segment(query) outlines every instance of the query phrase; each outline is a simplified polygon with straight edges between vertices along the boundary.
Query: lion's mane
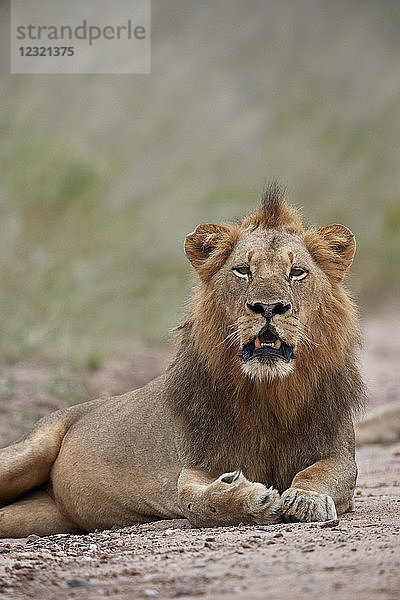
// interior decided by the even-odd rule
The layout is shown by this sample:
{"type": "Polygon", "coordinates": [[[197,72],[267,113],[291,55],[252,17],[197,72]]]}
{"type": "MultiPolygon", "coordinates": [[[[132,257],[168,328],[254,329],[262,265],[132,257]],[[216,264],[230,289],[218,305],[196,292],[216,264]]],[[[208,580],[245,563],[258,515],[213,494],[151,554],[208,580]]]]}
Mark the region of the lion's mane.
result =
{"type": "Polygon", "coordinates": [[[336,248],[315,229],[303,229],[298,211],[287,204],[279,187],[273,186],[267,190],[260,208],[240,224],[227,225],[229,234],[220,239],[217,229],[213,238],[204,241],[209,247],[209,255],[184,320],[178,330],[179,339],[177,355],[167,374],[167,399],[182,428],[184,442],[180,450],[186,463],[200,466],[217,475],[239,467],[250,480],[266,481],[281,491],[287,488],[294,474],[308,466],[310,459],[310,439],[313,450],[313,461],[323,457],[332,445],[342,443],[338,432],[352,419],[352,412],[359,407],[363,394],[363,385],[357,366],[357,353],[359,333],[355,306],[341,283],[342,266],[336,255],[340,250],[336,239],[336,248]],[[238,359],[238,348],[223,342],[230,331],[229,308],[221,304],[222,291],[218,270],[233,248],[243,229],[270,228],[301,234],[310,253],[328,276],[320,303],[320,315],[312,330],[307,333],[313,344],[296,355],[296,370],[288,377],[267,382],[253,381],[244,374],[238,359]],[[271,457],[266,472],[263,456],[271,457]]]}

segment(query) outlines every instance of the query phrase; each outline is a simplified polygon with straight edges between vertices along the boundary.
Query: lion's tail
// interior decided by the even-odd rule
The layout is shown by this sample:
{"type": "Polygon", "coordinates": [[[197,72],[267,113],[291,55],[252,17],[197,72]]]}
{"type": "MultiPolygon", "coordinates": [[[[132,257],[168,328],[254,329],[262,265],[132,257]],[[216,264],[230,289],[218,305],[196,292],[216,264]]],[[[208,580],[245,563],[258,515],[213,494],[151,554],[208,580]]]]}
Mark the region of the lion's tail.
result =
{"type": "Polygon", "coordinates": [[[400,440],[400,401],[395,401],[376,409],[367,415],[363,420],[356,424],[355,428],[356,438],[356,443],[358,446],[370,443],[392,443],[400,440]]]}
{"type": "Polygon", "coordinates": [[[81,417],[105,400],[95,400],[55,412],[41,419],[29,433],[20,440],[9,446],[0,450],[0,506],[10,503],[30,490],[41,485],[49,479],[51,469],[58,454],[64,437],[69,428],[81,417]]]}

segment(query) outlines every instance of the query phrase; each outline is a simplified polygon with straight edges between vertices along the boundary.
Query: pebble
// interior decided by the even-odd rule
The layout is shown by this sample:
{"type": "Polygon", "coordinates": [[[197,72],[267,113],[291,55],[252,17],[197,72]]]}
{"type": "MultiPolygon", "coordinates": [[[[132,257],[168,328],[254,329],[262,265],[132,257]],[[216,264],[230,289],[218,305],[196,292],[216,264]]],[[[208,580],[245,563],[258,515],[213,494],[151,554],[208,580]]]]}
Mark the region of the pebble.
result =
{"type": "Polygon", "coordinates": [[[89,585],[89,581],[87,579],[76,577],[78,578],[74,578],[67,580],[67,584],[71,587],[82,587],[87,586],[89,585]]]}
{"type": "Polygon", "coordinates": [[[272,537],[275,538],[279,538],[284,537],[283,534],[284,533],[279,532],[277,533],[272,537]]]}
{"type": "Polygon", "coordinates": [[[173,529],[166,529],[163,534],[164,536],[168,536],[172,535],[176,533],[173,529]]]}
{"type": "Polygon", "coordinates": [[[339,519],[332,519],[334,520],[330,520],[319,523],[319,527],[322,528],[326,528],[337,527],[339,524],[339,519]]]}

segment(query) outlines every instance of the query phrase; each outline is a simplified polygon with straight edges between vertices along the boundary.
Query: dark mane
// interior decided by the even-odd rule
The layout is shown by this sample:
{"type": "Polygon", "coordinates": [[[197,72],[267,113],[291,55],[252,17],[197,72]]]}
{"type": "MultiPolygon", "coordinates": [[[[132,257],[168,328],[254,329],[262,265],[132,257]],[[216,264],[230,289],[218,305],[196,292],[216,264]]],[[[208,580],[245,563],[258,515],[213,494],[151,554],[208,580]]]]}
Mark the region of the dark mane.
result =
{"type": "Polygon", "coordinates": [[[296,208],[286,203],[286,190],[275,181],[267,186],[262,195],[261,202],[257,210],[246,218],[241,226],[245,229],[253,230],[257,228],[274,228],[278,230],[285,230],[294,233],[301,233],[303,230],[300,213],[296,208]]]}
{"type": "MultiPolygon", "coordinates": [[[[326,286],[319,300],[318,318],[308,333],[311,339],[319,341],[296,355],[296,367],[290,376],[258,382],[245,375],[237,355],[238,348],[223,342],[231,331],[232,322],[227,317],[228,310],[222,305],[218,277],[203,277],[194,295],[183,323],[179,328],[180,340],[175,360],[168,371],[166,389],[166,401],[180,424],[184,441],[180,449],[182,464],[200,466],[217,476],[221,473],[239,469],[251,480],[273,485],[279,490],[286,489],[295,473],[344,444],[352,430],[352,414],[362,403],[364,388],[357,366],[358,328],[357,315],[354,305],[342,286],[334,280],[326,286]]],[[[241,232],[267,227],[306,237],[298,211],[285,202],[283,189],[273,183],[265,192],[260,208],[242,222],[241,232]]],[[[211,273],[213,256],[209,256],[207,263],[211,273]]]]}
{"type": "Polygon", "coordinates": [[[278,219],[286,197],[286,189],[277,182],[273,180],[265,189],[262,195],[261,202],[261,209],[264,213],[264,218],[266,223],[270,219],[274,223],[276,223],[278,219]]]}
{"type": "Polygon", "coordinates": [[[336,445],[340,446],[342,438],[338,433],[351,422],[353,411],[358,410],[363,398],[364,388],[354,357],[349,356],[346,362],[335,367],[329,367],[314,380],[310,373],[308,387],[293,374],[294,379],[262,384],[250,381],[244,375],[239,379],[229,377],[230,371],[226,368],[226,376],[218,381],[209,370],[206,362],[197,352],[191,337],[191,332],[184,328],[181,346],[167,376],[167,402],[182,428],[184,443],[180,450],[184,464],[201,466],[211,473],[218,473],[241,469],[248,478],[273,485],[279,490],[286,489],[295,473],[304,468],[317,458],[323,458],[336,445]]]}

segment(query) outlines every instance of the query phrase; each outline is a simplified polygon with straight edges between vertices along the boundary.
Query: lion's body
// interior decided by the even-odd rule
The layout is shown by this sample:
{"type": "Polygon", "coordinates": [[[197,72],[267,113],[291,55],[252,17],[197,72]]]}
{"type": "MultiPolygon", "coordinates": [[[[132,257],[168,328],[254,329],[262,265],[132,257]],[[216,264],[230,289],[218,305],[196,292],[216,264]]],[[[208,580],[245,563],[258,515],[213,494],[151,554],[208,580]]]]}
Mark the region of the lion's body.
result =
{"type": "Polygon", "coordinates": [[[269,522],[282,516],[290,520],[321,520],[351,509],[356,475],[352,410],[358,405],[363,386],[353,356],[357,343],[357,323],[353,305],[340,283],[354,252],[347,249],[353,242],[346,228],[304,231],[295,212],[279,199],[269,199],[269,205],[239,226],[201,226],[187,238],[185,251],[200,277],[200,285],[180,329],[180,339],[175,359],[166,374],[140,389],[109,400],[98,400],[56,413],[44,419],[25,439],[1,451],[0,492],[0,535],[16,536],[104,528],[160,518],[187,517],[195,526],[244,522],[269,522]],[[237,356],[241,347],[254,349],[267,334],[272,341],[261,344],[266,358],[253,358],[246,364],[237,356]],[[254,273],[246,278],[235,265],[245,257],[254,273]],[[295,256],[307,267],[307,284],[300,285],[305,276],[294,264],[295,256]],[[276,314],[263,317],[257,307],[278,307],[276,314]],[[300,281],[290,282],[281,274],[289,269],[300,281]],[[282,347],[292,354],[285,357],[282,347]],[[285,359],[275,358],[280,352],[285,359]],[[238,270],[238,279],[231,274],[238,270]]]}
{"type": "Polygon", "coordinates": [[[71,427],[64,439],[62,451],[56,460],[52,472],[52,484],[55,497],[65,513],[84,530],[131,524],[136,521],[182,516],[177,500],[177,481],[181,468],[175,443],[177,432],[162,397],[164,376],[138,390],[109,400],[94,408],[71,427]],[[85,458],[82,462],[82,442],[84,438],[85,458]]]}

